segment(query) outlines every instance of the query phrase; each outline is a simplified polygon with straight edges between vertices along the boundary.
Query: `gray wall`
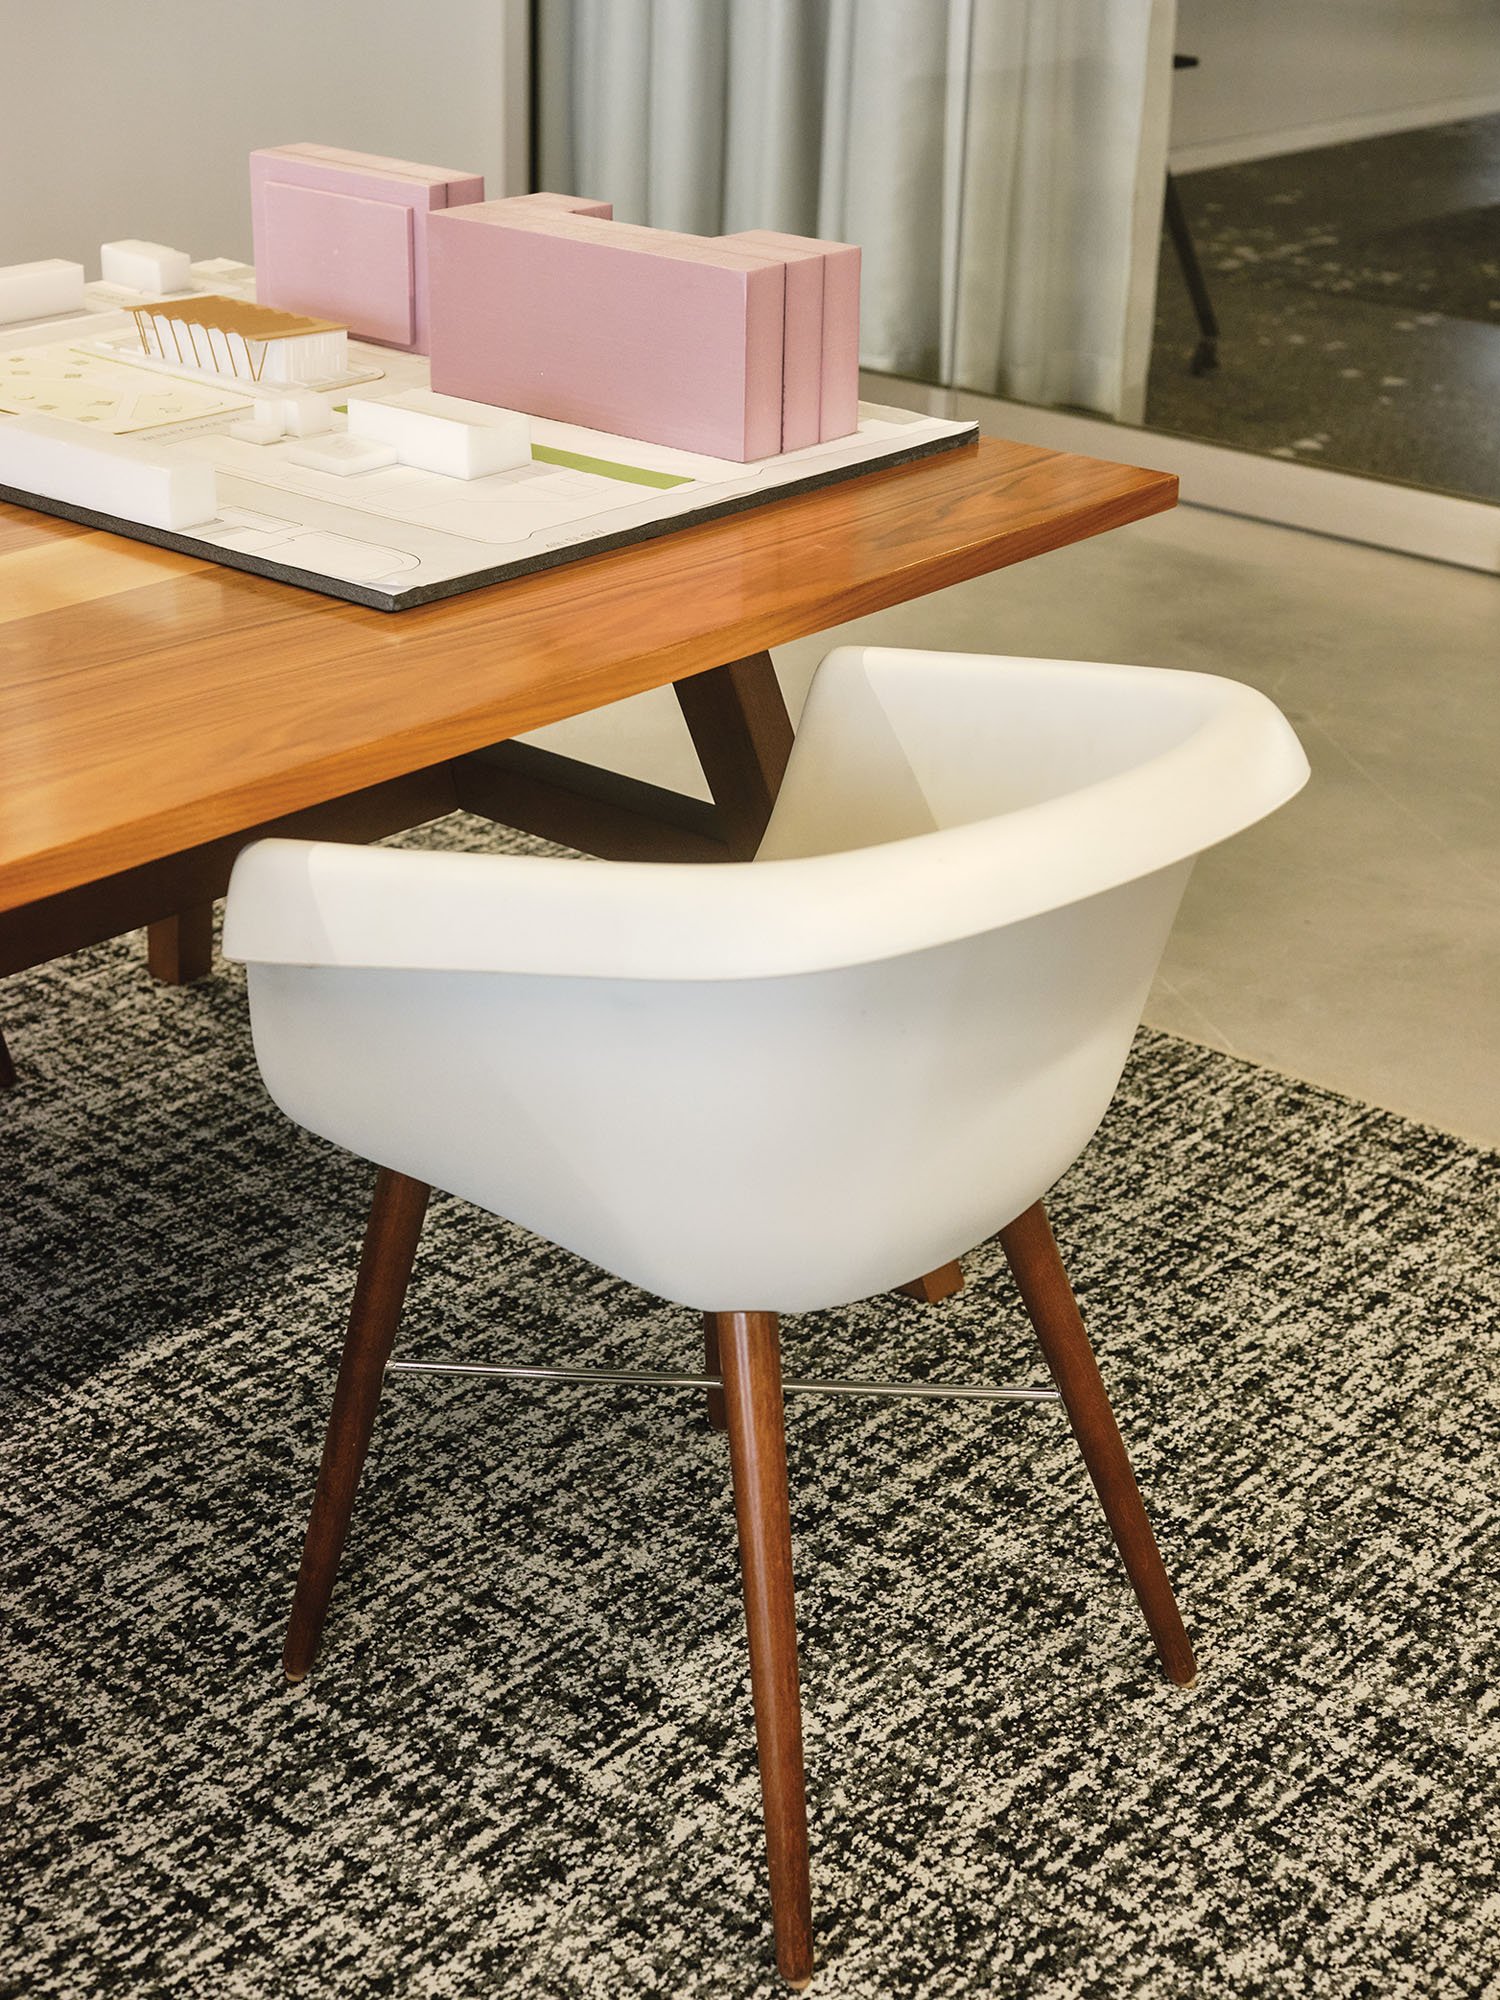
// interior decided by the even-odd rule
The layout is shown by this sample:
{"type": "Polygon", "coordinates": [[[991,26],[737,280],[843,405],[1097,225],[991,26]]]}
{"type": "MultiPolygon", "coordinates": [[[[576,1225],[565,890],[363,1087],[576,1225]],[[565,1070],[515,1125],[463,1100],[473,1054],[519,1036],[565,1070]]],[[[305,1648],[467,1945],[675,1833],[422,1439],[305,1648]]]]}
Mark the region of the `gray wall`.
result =
{"type": "Polygon", "coordinates": [[[1264,156],[1376,133],[1435,123],[1500,107],[1500,0],[1179,0],[1176,49],[1200,56],[1201,68],[1176,78],[1171,141],[1174,164],[1184,169],[1264,156]]]}
{"type": "Polygon", "coordinates": [[[492,194],[525,188],[525,0],[220,0],[0,0],[0,264],[63,255],[97,276],[99,242],[127,236],[161,240],[201,257],[251,255],[246,157],[253,147],[299,141],[334,144],[482,173],[492,194]]]}

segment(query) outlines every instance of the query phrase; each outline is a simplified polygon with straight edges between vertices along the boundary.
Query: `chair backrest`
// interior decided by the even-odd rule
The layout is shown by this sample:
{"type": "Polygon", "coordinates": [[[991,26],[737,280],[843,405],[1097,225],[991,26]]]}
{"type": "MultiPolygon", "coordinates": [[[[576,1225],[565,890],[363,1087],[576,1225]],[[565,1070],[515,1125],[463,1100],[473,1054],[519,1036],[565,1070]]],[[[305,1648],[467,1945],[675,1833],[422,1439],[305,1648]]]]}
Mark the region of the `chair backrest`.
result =
{"type": "Polygon", "coordinates": [[[484,1204],[661,1295],[704,1309],[806,1310],[882,1290],[967,1249],[1041,1196],[1087,1142],[1112,1094],[1195,852],[1280,804],[1306,777],[1299,746],[1271,704],[1230,682],[1130,669],[841,649],[819,669],[780,800],[757,863],[710,867],[607,864],[266,842],[244,852],[232,882],[224,948],[248,960],[256,1050],[271,1094],[298,1121],[369,1158],[484,1204]]]}

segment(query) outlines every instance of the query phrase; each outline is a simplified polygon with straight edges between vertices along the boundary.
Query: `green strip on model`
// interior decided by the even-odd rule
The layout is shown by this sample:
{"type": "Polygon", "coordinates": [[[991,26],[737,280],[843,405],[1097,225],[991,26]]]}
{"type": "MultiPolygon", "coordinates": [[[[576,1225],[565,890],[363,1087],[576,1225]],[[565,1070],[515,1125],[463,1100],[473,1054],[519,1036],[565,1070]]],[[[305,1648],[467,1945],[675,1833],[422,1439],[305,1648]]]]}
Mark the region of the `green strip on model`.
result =
{"type": "Polygon", "coordinates": [[[532,460],[654,488],[669,488],[691,482],[688,476],[671,474],[541,445],[532,445],[532,460]]]}

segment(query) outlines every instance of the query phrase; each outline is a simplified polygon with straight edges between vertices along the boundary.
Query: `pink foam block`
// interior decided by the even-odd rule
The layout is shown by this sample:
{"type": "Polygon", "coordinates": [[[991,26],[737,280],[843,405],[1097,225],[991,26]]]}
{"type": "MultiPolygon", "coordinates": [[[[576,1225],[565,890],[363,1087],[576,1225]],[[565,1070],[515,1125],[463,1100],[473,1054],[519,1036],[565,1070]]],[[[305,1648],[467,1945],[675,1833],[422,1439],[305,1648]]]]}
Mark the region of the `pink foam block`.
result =
{"type": "Polygon", "coordinates": [[[822,245],[776,232],[751,230],[718,239],[723,243],[782,258],[786,264],[782,451],[789,451],[821,441],[821,414],[825,264],[822,245]]]}
{"type": "Polygon", "coordinates": [[[415,340],[413,211],[404,205],[273,180],[262,191],[262,213],[269,243],[273,244],[271,289],[258,279],[258,295],[268,304],[342,322],[361,338],[409,349],[415,340]]]}
{"type": "MultiPolygon", "coordinates": [[[[821,361],[817,439],[825,442],[848,434],[858,428],[859,321],[861,252],[856,246],[768,231],[748,231],[721,240],[755,246],[799,260],[815,259],[821,270],[821,361]]],[[[787,391],[789,408],[795,391],[789,379],[787,391]]]]}
{"type": "Polygon", "coordinates": [[[500,201],[447,211],[430,217],[432,386],[436,391],[736,461],[775,455],[781,447],[785,261],[705,239],[500,201]]]}
{"type": "Polygon", "coordinates": [[[523,213],[535,210],[571,213],[579,216],[609,219],[613,217],[613,204],[588,198],[542,191],[500,198],[488,205],[494,208],[502,207],[523,213]]]}
{"type": "Polygon", "coordinates": [[[298,144],[253,152],[250,161],[257,296],[262,303],[342,321],[359,338],[420,352],[427,344],[427,223],[432,213],[483,199],[482,176],[310,144],[298,144]]]}

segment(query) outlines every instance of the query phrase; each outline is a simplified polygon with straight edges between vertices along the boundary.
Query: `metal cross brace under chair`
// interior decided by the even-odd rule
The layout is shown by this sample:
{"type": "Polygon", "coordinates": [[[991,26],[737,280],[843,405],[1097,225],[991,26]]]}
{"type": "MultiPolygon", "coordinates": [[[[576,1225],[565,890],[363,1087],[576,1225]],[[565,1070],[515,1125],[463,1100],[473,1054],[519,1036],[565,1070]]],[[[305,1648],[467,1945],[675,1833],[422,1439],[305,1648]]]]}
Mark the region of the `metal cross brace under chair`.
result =
{"type": "MultiPolygon", "coordinates": [[[[614,1385],[640,1385],[701,1390],[723,1389],[722,1377],[713,1375],[602,1368],[547,1367],[536,1365],[469,1363],[449,1361],[391,1361],[386,1364],[386,1374],[424,1374],[472,1377],[491,1381],[530,1380],[561,1383],[585,1382],[614,1385]]],[[[785,1392],[877,1397],[1046,1403],[1060,1400],[1058,1389],[1042,1386],[1020,1385],[991,1386],[941,1382],[894,1383],[858,1380],[819,1379],[791,1380],[781,1383],[785,1392]]]]}

